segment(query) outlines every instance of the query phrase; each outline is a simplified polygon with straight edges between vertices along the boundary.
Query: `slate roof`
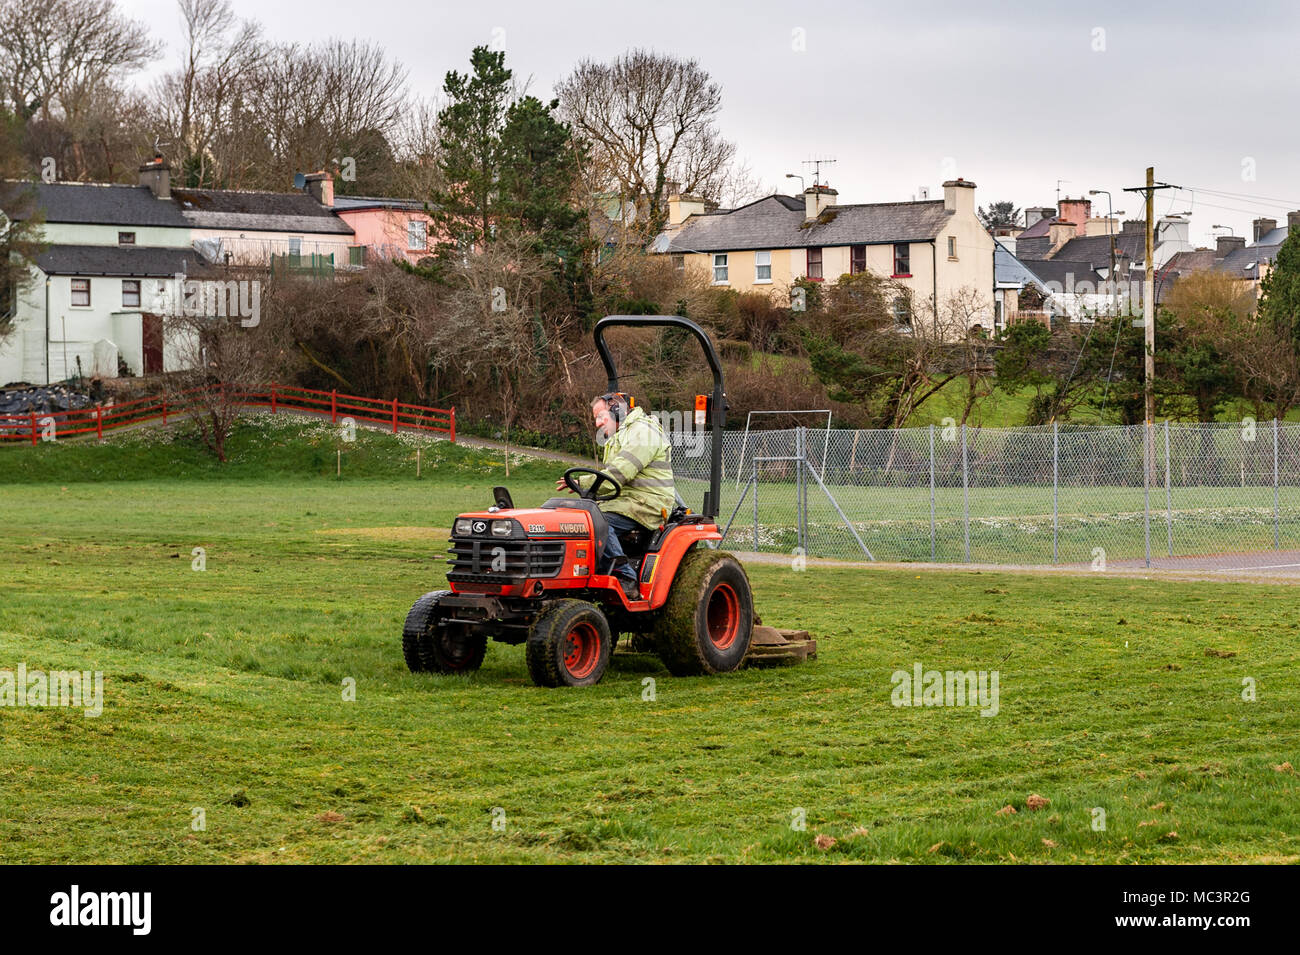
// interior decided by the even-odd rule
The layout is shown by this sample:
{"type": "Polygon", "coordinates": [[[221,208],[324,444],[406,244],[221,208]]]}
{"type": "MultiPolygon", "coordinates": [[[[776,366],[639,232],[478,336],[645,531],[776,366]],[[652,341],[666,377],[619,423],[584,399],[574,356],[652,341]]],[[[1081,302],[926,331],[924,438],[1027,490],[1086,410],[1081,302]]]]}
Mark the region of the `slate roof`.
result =
{"type": "Polygon", "coordinates": [[[367,209],[397,209],[413,211],[424,211],[424,203],[418,200],[412,199],[353,196],[335,196],[334,205],[335,212],[343,212],[367,209]]]}
{"type": "Polygon", "coordinates": [[[944,200],[830,206],[805,229],[805,203],[789,196],[773,195],[725,213],[721,211],[689,218],[667,244],[666,251],[676,253],[819,247],[921,241],[935,238],[952,214],[944,208],[944,200]]]}
{"type": "Polygon", "coordinates": [[[1086,281],[1094,284],[1094,290],[1097,284],[1106,281],[1087,261],[1075,261],[1055,258],[1050,260],[1033,260],[1023,263],[1042,283],[1055,282],[1061,291],[1066,291],[1072,286],[1086,281]]]}
{"type": "Polygon", "coordinates": [[[1050,225],[1057,220],[1053,217],[1049,217],[1037,220],[1034,224],[1021,232],[1018,239],[1030,239],[1043,237],[1047,237],[1049,234],[1050,225]]]}
{"type": "Polygon", "coordinates": [[[994,260],[995,280],[996,285],[1013,285],[1021,287],[1041,284],[1032,271],[1001,243],[995,240],[994,260]]]}
{"type": "Polygon", "coordinates": [[[178,273],[191,274],[208,264],[194,248],[139,247],[56,245],[50,247],[36,258],[37,266],[48,275],[71,276],[114,276],[152,278],[173,276],[178,273]]]}
{"type": "Polygon", "coordinates": [[[297,192],[283,193],[225,190],[173,189],[172,196],[187,223],[194,228],[352,235],[355,231],[331,209],[320,204],[310,194],[297,192]]]}
{"type": "Polygon", "coordinates": [[[1271,263],[1275,258],[1281,246],[1277,245],[1253,245],[1234,250],[1213,266],[1215,270],[1233,273],[1237,278],[1259,279],[1258,264],[1262,261],[1271,263]]]}
{"type": "Polygon", "coordinates": [[[169,226],[188,230],[190,226],[175,203],[155,198],[147,186],[36,182],[24,184],[36,190],[36,204],[43,209],[45,221],[49,223],[64,223],[133,226],[169,226]]]}
{"type": "MultiPolygon", "coordinates": [[[[1094,269],[1109,268],[1110,262],[1110,237],[1105,235],[1077,237],[1068,241],[1061,247],[1053,258],[1090,263],[1094,269]]],[[[1127,254],[1132,261],[1139,261],[1145,257],[1145,234],[1118,233],[1114,236],[1117,258],[1121,254],[1127,254]]]]}

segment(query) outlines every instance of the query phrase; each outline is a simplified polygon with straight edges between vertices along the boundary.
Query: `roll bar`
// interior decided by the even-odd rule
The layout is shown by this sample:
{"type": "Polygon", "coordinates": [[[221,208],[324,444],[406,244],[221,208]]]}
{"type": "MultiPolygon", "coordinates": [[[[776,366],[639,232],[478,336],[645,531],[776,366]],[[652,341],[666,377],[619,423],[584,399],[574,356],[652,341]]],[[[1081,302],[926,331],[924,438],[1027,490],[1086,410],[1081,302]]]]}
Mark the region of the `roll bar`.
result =
{"type": "Polygon", "coordinates": [[[596,347],[607,374],[610,393],[621,391],[615,365],[604,337],[605,330],[614,327],[672,327],[684,329],[692,334],[702,347],[714,381],[714,387],[709,405],[708,428],[711,439],[711,455],[709,489],[706,493],[701,514],[707,519],[716,517],[720,504],[722,433],[725,426],[726,406],[722,367],[712,343],[705,331],[693,321],[679,316],[610,315],[598,320],[593,331],[596,347]]]}

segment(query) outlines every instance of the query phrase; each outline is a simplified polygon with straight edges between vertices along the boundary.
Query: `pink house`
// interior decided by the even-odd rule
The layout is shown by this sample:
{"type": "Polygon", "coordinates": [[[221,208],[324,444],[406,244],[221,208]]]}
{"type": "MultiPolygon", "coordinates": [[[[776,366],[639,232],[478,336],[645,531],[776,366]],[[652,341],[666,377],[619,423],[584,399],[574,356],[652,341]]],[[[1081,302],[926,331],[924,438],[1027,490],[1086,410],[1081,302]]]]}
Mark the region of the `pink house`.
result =
{"type": "Polygon", "coordinates": [[[374,197],[338,196],[333,198],[332,209],[355,233],[354,245],[366,248],[366,259],[376,256],[386,259],[404,259],[412,264],[432,254],[434,224],[421,201],[416,200],[374,197]]]}

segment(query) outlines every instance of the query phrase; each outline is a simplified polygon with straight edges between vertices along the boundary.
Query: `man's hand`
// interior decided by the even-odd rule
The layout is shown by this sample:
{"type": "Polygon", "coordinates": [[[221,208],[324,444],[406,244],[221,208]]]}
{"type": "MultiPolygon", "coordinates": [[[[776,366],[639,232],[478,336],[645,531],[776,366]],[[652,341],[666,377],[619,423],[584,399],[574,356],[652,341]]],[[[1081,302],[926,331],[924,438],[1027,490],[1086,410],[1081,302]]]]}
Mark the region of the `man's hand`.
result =
{"type": "Polygon", "coordinates": [[[563,478],[557,480],[556,485],[556,490],[567,490],[571,493],[573,492],[568,486],[563,478]]]}

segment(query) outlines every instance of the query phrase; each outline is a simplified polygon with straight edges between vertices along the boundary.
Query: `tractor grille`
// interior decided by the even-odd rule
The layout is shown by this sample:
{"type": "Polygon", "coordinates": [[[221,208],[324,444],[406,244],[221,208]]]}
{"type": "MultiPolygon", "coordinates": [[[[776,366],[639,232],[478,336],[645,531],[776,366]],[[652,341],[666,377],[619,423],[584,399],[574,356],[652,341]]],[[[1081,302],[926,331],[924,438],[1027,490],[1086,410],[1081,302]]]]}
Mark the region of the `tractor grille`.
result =
{"type": "Polygon", "coordinates": [[[474,582],[485,582],[513,578],[549,578],[558,576],[564,561],[566,546],[564,541],[520,539],[451,539],[450,559],[452,567],[448,575],[451,580],[469,580],[469,574],[474,576],[474,582]]]}

